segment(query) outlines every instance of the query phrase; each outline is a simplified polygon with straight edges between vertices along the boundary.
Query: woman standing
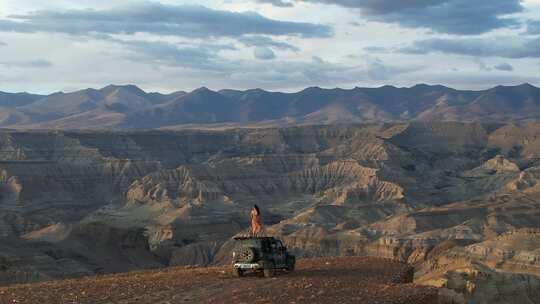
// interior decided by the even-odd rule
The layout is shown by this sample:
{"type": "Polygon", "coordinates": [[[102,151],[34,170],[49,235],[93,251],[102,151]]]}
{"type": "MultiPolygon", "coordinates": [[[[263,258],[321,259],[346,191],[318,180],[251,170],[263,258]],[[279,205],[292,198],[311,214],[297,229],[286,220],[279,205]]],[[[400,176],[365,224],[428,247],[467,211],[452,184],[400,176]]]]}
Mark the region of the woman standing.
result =
{"type": "Polygon", "coordinates": [[[262,223],[260,211],[259,207],[255,204],[252,209],[250,214],[251,218],[251,232],[252,236],[259,236],[259,235],[262,231],[262,223]]]}

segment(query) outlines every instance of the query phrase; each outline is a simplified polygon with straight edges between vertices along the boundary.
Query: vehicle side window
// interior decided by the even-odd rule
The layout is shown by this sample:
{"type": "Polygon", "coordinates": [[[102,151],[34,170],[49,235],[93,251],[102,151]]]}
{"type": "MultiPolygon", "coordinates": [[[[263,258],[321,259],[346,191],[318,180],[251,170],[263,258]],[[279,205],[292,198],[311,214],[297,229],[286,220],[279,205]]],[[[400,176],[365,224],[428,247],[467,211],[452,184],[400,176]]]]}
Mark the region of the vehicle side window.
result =
{"type": "Polygon", "coordinates": [[[261,244],[263,245],[262,247],[264,252],[269,252],[271,251],[270,242],[266,241],[265,241],[261,244]]]}

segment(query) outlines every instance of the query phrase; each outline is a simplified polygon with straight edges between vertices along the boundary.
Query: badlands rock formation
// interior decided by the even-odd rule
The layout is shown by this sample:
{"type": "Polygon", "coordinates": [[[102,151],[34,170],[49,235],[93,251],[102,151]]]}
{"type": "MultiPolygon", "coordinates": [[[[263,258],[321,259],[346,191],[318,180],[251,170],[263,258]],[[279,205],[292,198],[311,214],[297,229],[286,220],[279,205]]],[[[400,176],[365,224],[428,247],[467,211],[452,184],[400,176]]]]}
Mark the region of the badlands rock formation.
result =
{"type": "Polygon", "coordinates": [[[534,303],[538,300],[540,205],[540,142],[537,135],[538,125],[513,125],[445,122],[437,123],[400,123],[253,129],[116,132],[80,131],[44,132],[4,130],[0,135],[0,284],[8,284],[84,275],[179,265],[205,265],[225,263],[230,259],[230,237],[247,230],[249,209],[256,203],[262,208],[267,233],[281,237],[298,256],[361,255],[384,257],[406,262],[416,266],[416,282],[441,287],[441,295],[453,302],[496,303],[495,299],[512,300],[516,303],[534,303]]]}

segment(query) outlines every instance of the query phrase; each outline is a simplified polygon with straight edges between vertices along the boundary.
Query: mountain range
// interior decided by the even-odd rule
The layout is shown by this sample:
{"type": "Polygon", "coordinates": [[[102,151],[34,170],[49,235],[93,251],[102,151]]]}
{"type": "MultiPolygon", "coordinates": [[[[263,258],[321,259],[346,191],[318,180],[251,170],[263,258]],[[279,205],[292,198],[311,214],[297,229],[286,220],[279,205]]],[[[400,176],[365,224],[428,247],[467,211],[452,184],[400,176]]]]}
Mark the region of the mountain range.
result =
{"type": "Polygon", "coordinates": [[[110,128],[133,129],[177,129],[189,127],[219,128],[229,126],[277,126],[348,123],[423,121],[437,121],[526,122],[537,121],[540,117],[540,88],[527,84],[512,86],[498,86],[481,91],[458,90],[440,85],[419,84],[412,87],[383,86],[378,88],[328,89],[312,87],[293,93],[272,92],[259,89],[241,91],[228,89],[216,91],[203,87],[190,92],[180,91],[168,94],[148,93],[133,85],[110,85],[100,89],[87,89],[66,93],[61,92],[45,95],[0,92],[0,127],[19,129],[99,129],[110,128]]]}

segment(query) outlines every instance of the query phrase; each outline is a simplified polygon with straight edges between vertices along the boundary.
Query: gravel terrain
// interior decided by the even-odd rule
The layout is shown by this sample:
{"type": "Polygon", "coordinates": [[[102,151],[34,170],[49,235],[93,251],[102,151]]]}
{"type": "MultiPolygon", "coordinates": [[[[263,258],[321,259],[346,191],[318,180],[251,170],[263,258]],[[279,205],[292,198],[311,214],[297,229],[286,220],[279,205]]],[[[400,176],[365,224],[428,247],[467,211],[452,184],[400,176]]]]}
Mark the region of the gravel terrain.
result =
{"type": "Polygon", "coordinates": [[[144,271],[33,284],[16,285],[0,288],[0,303],[37,303],[41,304],[56,303],[246,303],[415,303],[436,303],[437,289],[406,283],[411,280],[410,268],[404,264],[380,259],[357,257],[330,258],[304,259],[299,261],[295,272],[287,273],[279,273],[273,278],[265,278],[257,274],[248,275],[242,278],[233,278],[229,268],[171,268],[160,270],[144,271]]]}

